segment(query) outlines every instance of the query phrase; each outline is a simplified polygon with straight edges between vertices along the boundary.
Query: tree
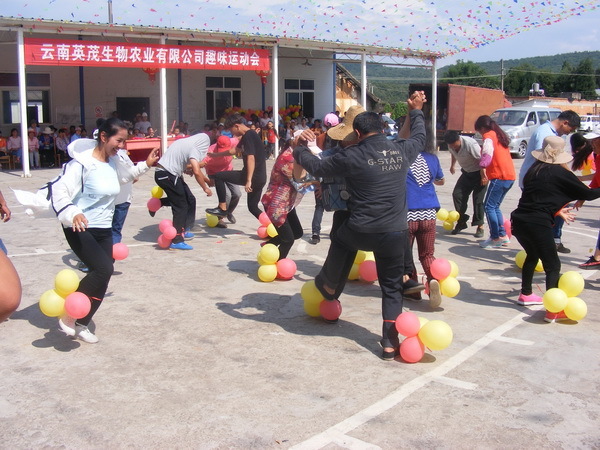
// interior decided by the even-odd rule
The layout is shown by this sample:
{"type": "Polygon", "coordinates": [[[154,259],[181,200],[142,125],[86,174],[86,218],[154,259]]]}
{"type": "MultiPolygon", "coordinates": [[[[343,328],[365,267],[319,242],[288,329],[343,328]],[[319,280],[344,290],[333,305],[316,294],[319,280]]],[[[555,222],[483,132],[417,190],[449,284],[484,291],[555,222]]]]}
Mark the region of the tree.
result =
{"type": "Polygon", "coordinates": [[[507,95],[512,96],[528,96],[534,83],[538,83],[541,89],[544,89],[546,95],[549,95],[554,89],[555,76],[548,72],[537,69],[531,64],[526,63],[510,69],[504,81],[504,88],[507,95]]]}
{"type": "Polygon", "coordinates": [[[456,84],[496,89],[500,87],[499,76],[490,76],[487,72],[474,62],[458,60],[456,64],[448,68],[444,77],[439,79],[442,82],[448,82],[456,84]]]}
{"type": "Polygon", "coordinates": [[[580,92],[584,99],[596,99],[595,90],[595,75],[592,61],[589,57],[580,62],[574,71],[574,87],[576,92],[580,92]]]}

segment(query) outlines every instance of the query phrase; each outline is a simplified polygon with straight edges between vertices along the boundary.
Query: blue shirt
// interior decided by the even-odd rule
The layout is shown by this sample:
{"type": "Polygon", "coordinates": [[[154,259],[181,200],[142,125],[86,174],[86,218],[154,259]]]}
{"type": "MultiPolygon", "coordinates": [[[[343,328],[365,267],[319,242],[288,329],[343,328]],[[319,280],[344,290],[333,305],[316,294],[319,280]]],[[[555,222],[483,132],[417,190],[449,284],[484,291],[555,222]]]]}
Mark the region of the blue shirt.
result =
{"type": "Polygon", "coordinates": [[[440,205],[433,182],[445,178],[439,160],[436,155],[424,152],[421,152],[415,161],[410,167],[407,177],[407,181],[406,185],[407,191],[407,205],[409,210],[426,209],[438,209],[440,205]]]}
{"type": "Polygon", "coordinates": [[[519,187],[523,190],[523,180],[527,172],[536,160],[532,155],[533,150],[542,150],[543,140],[548,136],[554,135],[559,136],[551,121],[548,121],[538,127],[529,140],[524,160],[519,173],[519,187]]]}

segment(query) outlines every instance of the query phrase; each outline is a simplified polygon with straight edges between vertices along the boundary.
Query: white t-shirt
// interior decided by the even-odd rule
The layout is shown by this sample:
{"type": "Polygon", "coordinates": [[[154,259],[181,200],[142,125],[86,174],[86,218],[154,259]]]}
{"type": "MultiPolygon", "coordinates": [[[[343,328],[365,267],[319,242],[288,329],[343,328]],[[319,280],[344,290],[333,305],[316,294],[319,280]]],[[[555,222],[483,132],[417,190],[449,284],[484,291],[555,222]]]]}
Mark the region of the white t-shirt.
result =
{"type": "Polygon", "coordinates": [[[152,126],[150,122],[147,120],[143,120],[142,118],[142,120],[134,124],[136,125],[133,127],[139,129],[139,131],[145,135],[147,132],[148,128],[152,126]]]}
{"type": "Polygon", "coordinates": [[[169,173],[181,177],[190,159],[196,159],[199,163],[205,158],[210,144],[210,137],[204,133],[200,133],[189,137],[178,139],[171,145],[157,163],[169,173]]]}
{"type": "Polygon", "coordinates": [[[88,228],[111,228],[114,211],[114,203],[116,198],[120,191],[120,185],[117,174],[116,163],[112,157],[107,163],[99,161],[94,161],[87,175],[81,192],[76,195],[72,202],[82,211],[88,221],[88,228]]]}

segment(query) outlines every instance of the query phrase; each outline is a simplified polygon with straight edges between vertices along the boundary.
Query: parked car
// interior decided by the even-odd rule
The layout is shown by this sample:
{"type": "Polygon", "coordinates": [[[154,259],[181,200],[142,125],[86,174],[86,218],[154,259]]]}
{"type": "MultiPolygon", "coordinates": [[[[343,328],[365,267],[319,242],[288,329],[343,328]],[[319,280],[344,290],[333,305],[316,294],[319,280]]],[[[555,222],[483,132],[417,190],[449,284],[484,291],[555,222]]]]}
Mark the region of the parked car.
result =
{"type": "Polygon", "coordinates": [[[390,117],[386,115],[382,115],[381,117],[383,122],[385,126],[384,128],[384,132],[388,138],[389,139],[395,139],[397,135],[398,131],[397,123],[390,117]]]}
{"type": "Polygon", "coordinates": [[[581,120],[581,124],[579,130],[584,132],[597,131],[600,127],[600,116],[596,115],[580,115],[581,120]]]}
{"type": "Polygon", "coordinates": [[[516,106],[497,110],[490,115],[507,134],[511,140],[510,145],[510,151],[516,158],[522,158],[525,156],[529,139],[538,127],[547,121],[556,119],[562,110],[542,106],[536,107],[520,107],[516,106]]]}

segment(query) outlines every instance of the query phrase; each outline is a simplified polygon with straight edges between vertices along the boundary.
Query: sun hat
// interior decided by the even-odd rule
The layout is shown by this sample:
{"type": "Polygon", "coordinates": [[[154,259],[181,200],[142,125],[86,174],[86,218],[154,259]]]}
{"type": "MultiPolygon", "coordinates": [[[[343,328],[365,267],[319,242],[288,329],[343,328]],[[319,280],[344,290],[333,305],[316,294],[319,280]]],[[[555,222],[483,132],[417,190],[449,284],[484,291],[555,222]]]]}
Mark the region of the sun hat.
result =
{"type": "Polygon", "coordinates": [[[588,140],[592,140],[600,137],[600,134],[598,134],[594,132],[590,132],[585,134],[584,133],[583,137],[588,140]]]}
{"type": "Polygon", "coordinates": [[[219,150],[226,150],[231,149],[233,145],[232,144],[231,139],[227,136],[223,135],[218,137],[217,142],[217,146],[219,150]]]}
{"type": "Polygon", "coordinates": [[[564,151],[566,143],[562,138],[552,135],[545,138],[543,142],[542,149],[533,151],[532,156],[538,160],[550,164],[563,164],[571,162],[573,160],[573,156],[564,151]]]}
{"type": "Polygon", "coordinates": [[[42,133],[45,134],[53,134],[53,130],[49,127],[45,127],[42,133]]]}
{"type": "Polygon", "coordinates": [[[28,128],[28,133],[33,132],[34,132],[36,131],[32,128],[28,128]]]}
{"type": "Polygon", "coordinates": [[[334,127],[338,125],[339,123],[339,117],[334,113],[329,113],[324,117],[323,122],[326,126],[334,127]]]}
{"type": "Polygon", "coordinates": [[[142,115],[142,117],[148,117],[148,114],[145,112],[143,112],[142,115]]]}
{"type": "Polygon", "coordinates": [[[340,123],[327,131],[327,134],[333,139],[341,141],[349,141],[356,140],[357,137],[353,129],[353,122],[357,115],[366,111],[361,105],[354,105],[349,108],[346,113],[341,123],[340,123]]]}

